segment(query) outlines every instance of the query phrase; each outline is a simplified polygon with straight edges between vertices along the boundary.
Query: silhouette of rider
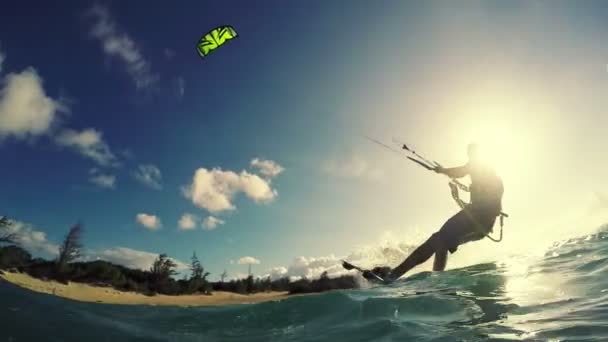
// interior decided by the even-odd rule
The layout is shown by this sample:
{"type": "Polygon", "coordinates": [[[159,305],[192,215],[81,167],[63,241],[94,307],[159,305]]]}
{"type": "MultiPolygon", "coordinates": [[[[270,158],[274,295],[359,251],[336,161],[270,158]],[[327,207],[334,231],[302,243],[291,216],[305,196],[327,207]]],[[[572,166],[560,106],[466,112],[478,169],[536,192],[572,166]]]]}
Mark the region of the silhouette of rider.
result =
{"type": "MultiPolygon", "coordinates": [[[[502,181],[490,164],[483,161],[480,155],[480,148],[475,144],[470,144],[467,148],[468,163],[462,166],[450,168],[436,167],[435,172],[447,175],[451,178],[461,178],[470,175],[471,183],[469,188],[471,203],[466,205],[456,214],[446,221],[444,225],[413,252],[399,265],[391,270],[387,267],[378,267],[371,271],[382,277],[389,282],[397,279],[416,266],[424,262],[434,255],[433,271],[443,271],[446,267],[448,252],[454,253],[460,245],[472,241],[480,240],[492,231],[496,218],[500,215],[502,207],[501,203],[504,190],[502,181]]],[[[369,279],[369,273],[364,273],[365,277],[369,279]]]]}

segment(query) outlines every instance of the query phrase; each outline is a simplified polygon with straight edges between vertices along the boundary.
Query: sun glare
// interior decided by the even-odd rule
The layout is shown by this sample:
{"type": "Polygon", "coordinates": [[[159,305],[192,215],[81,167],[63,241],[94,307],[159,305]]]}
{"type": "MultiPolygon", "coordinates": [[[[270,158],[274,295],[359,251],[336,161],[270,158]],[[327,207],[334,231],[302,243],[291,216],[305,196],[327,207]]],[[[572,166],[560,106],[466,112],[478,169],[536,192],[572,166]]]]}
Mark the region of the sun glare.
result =
{"type": "Polygon", "coordinates": [[[495,166],[497,173],[511,186],[525,179],[530,170],[531,156],[538,155],[539,148],[544,146],[535,146],[546,132],[544,118],[554,110],[544,93],[523,88],[507,83],[496,84],[480,82],[480,85],[449,95],[454,100],[447,102],[450,106],[447,110],[452,110],[458,123],[453,131],[458,132],[461,143],[477,142],[484,158],[495,166]]]}
{"type": "Polygon", "coordinates": [[[524,141],[522,140],[521,135],[515,135],[506,127],[497,122],[485,122],[473,127],[468,135],[471,143],[478,143],[480,150],[479,150],[481,161],[489,164],[495,167],[497,171],[501,176],[509,178],[518,176],[518,167],[522,162],[524,141]]]}

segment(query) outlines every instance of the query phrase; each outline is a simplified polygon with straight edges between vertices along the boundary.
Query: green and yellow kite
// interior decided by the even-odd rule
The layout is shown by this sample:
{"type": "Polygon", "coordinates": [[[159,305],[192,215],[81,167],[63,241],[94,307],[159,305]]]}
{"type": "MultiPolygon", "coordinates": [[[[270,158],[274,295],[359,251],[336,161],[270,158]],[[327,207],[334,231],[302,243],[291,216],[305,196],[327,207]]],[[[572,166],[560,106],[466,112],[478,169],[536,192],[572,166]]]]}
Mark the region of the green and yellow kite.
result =
{"type": "Polygon", "coordinates": [[[237,37],[238,35],[234,28],[230,26],[221,26],[212,30],[200,39],[197,44],[197,50],[202,59],[207,56],[212,52],[221,46],[227,41],[237,37]]]}

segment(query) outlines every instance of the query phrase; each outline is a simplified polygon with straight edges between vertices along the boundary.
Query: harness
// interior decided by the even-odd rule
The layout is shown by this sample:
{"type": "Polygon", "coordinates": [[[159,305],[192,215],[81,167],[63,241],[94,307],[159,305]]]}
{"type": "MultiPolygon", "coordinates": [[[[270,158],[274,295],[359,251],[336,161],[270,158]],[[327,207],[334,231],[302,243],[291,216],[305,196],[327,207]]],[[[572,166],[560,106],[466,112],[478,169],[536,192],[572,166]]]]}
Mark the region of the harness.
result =
{"type": "MultiPolygon", "coordinates": [[[[450,179],[449,185],[452,197],[457,204],[463,210],[468,204],[460,198],[459,193],[459,189],[466,192],[470,192],[469,187],[461,183],[454,179],[450,179]]],[[[504,218],[508,217],[508,214],[501,211],[498,216],[500,223],[500,229],[499,238],[497,239],[491,236],[489,231],[484,236],[494,242],[501,242],[503,237],[504,218]]]]}

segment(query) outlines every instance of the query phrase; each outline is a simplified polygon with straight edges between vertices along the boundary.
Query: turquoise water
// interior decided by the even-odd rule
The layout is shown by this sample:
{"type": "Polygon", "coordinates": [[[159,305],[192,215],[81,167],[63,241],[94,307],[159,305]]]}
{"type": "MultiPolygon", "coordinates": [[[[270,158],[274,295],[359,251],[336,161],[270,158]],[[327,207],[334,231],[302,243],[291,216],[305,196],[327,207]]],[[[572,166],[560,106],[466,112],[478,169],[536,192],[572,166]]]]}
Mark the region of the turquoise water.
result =
{"type": "Polygon", "coordinates": [[[608,230],[602,229],[599,233],[562,242],[549,249],[544,257],[512,257],[500,262],[483,264],[439,273],[422,272],[394,285],[295,297],[278,302],[220,307],[196,308],[106,305],[81,303],[27,291],[9,284],[0,284],[0,341],[301,341],[589,341],[608,341],[608,230]]]}

